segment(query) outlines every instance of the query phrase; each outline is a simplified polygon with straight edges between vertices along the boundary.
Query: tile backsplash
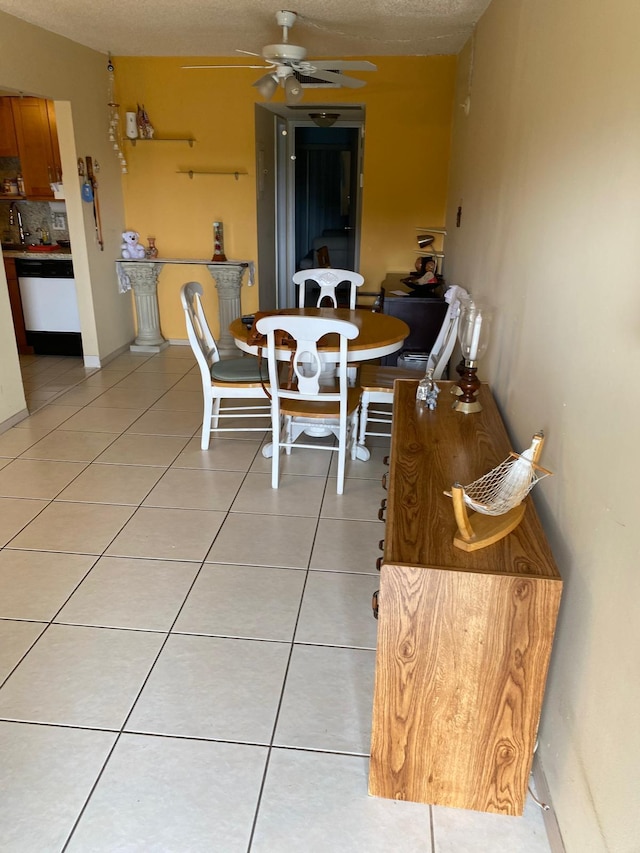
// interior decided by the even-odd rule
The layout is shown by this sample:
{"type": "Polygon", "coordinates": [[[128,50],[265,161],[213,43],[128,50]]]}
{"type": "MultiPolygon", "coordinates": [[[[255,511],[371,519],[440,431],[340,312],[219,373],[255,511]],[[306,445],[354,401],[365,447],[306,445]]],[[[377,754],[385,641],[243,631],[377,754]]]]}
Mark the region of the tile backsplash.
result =
{"type": "MultiPolygon", "coordinates": [[[[40,242],[41,231],[45,230],[49,233],[51,242],[55,243],[57,239],[69,239],[67,217],[64,208],[64,202],[35,202],[22,200],[14,202],[20,211],[27,242],[36,243],[40,242]]],[[[11,203],[11,199],[0,199],[0,236],[3,242],[18,242],[17,227],[12,230],[9,225],[9,212],[11,203]]]]}

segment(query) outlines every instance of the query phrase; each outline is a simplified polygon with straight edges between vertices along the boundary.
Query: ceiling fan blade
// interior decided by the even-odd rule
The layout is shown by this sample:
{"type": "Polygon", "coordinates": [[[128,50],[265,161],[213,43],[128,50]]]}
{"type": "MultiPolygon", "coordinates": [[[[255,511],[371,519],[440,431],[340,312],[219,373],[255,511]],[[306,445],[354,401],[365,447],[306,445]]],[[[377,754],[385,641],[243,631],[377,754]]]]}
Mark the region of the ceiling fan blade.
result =
{"type": "Polygon", "coordinates": [[[333,60],[314,60],[311,64],[315,67],[322,70],[334,70],[341,71],[345,70],[354,71],[378,71],[377,66],[369,61],[333,60]]]}
{"type": "Polygon", "coordinates": [[[241,49],[236,49],[235,48],[236,52],[251,56],[255,56],[261,58],[261,54],[241,49]]]}
{"type": "Polygon", "coordinates": [[[190,70],[199,69],[201,70],[218,69],[267,69],[271,67],[266,65],[185,65],[180,67],[183,69],[192,69],[190,70]]]}
{"type": "Polygon", "coordinates": [[[366,85],[366,81],[360,80],[356,78],[349,77],[340,73],[335,73],[331,71],[316,69],[313,65],[310,70],[302,70],[300,73],[325,82],[336,83],[343,87],[350,88],[359,88],[366,85]]]}

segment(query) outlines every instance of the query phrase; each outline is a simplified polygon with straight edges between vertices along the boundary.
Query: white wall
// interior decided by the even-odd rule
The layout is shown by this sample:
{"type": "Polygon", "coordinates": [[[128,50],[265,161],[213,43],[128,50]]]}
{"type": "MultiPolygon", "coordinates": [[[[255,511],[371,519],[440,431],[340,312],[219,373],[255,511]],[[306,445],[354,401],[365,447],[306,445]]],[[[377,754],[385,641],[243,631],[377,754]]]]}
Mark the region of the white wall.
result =
{"type": "MultiPolygon", "coordinates": [[[[120,169],[108,136],[107,57],[0,12],[0,32],[2,36],[2,61],[0,65],[0,88],[55,100],[63,169],[65,189],[85,356],[102,359],[129,343],[134,337],[134,320],[130,294],[118,294],[114,260],[119,257],[124,218],[120,169]],[[76,165],[77,158],[88,155],[98,161],[102,170],[97,176],[105,245],[103,252],[96,243],[92,206],[80,201],[80,185],[76,165]]],[[[0,425],[25,406],[8,301],[5,297],[6,285],[4,270],[0,265],[0,411],[0,425]]]]}
{"type": "Polygon", "coordinates": [[[637,662],[640,645],[640,554],[634,526],[640,513],[637,443],[640,402],[636,389],[640,352],[640,49],[640,4],[635,0],[562,0],[494,0],[459,59],[457,104],[470,95],[470,114],[457,107],[448,211],[447,278],[493,303],[496,313],[491,345],[478,373],[492,385],[517,451],[528,445],[532,432],[543,427],[548,437],[541,463],[556,473],[538,487],[535,498],[565,584],[540,733],[539,752],[568,853],[638,853],[640,796],[640,669],[637,662]],[[457,206],[462,206],[461,228],[454,227],[457,206]]]}

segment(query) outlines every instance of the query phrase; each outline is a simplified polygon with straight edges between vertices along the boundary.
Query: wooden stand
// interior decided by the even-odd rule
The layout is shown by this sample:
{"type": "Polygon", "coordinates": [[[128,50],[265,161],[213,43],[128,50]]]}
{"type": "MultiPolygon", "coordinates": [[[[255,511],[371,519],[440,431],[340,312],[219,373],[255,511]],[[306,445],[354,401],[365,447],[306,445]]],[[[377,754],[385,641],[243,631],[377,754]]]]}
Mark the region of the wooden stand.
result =
{"type": "Polygon", "coordinates": [[[454,513],[459,532],[454,537],[454,545],[458,548],[470,552],[493,544],[513,531],[520,523],[525,513],[526,505],[522,503],[503,515],[497,516],[485,516],[478,513],[471,513],[472,523],[464,502],[462,486],[454,485],[451,490],[453,502],[454,513]]]}
{"type": "MultiPolygon", "coordinates": [[[[528,492],[514,493],[515,483],[508,494],[513,494],[514,503],[520,496],[522,502],[513,506],[505,512],[496,515],[484,514],[480,511],[469,511],[465,501],[465,488],[469,497],[474,500],[473,483],[465,487],[455,483],[451,490],[455,520],[459,531],[454,537],[454,546],[469,552],[492,545],[512,532],[521,523],[526,507],[523,496],[528,492]]],[[[534,435],[531,447],[525,456],[514,453],[510,454],[514,460],[520,460],[517,464],[526,466],[524,470],[527,492],[531,485],[530,474],[531,470],[530,465],[547,475],[551,473],[537,464],[544,444],[544,436],[542,432],[534,435]]],[[[498,488],[500,483],[505,485],[510,475],[506,469],[503,478],[497,482],[498,488]]],[[[486,473],[492,475],[499,474],[504,465],[486,473]]],[[[521,484],[525,489],[525,483],[521,484]]]]}
{"type": "MultiPolygon", "coordinates": [[[[526,514],[511,535],[486,548],[468,554],[452,545],[455,528],[450,499],[443,493],[453,482],[470,483],[507,457],[511,446],[488,386],[482,385],[479,392],[483,410],[470,418],[442,404],[433,412],[416,405],[416,380],[398,380],[395,390],[386,531],[378,601],[378,629],[369,786],[369,792],[376,796],[511,815],[523,814],[561,591],[563,585],[530,497],[525,498],[526,514]]],[[[442,382],[443,398],[453,384],[442,382]]]]}

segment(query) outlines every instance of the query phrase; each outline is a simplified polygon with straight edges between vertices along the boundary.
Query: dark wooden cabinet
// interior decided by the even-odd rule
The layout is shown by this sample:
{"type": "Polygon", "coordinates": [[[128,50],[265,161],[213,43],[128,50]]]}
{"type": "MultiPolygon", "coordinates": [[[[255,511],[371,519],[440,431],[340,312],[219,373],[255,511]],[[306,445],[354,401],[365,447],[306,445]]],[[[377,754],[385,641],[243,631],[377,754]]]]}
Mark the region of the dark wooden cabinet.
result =
{"type": "Polygon", "coordinates": [[[30,354],[34,352],[33,347],[27,343],[27,339],[24,321],[22,304],[17,273],[16,268],[15,259],[4,257],[4,263],[10,303],[18,350],[19,354],[30,354]]]}
{"type": "Polygon", "coordinates": [[[369,787],[370,795],[510,815],[522,815],[527,790],[562,587],[562,582],[530,496],[522,522],[509,536],[483,549],[468,553],[452,545],[456,526],[451,499],[443,493],[456,482],[470,483],[505,459],[512,448],[489,387],[483,384],[479,393],[483,410],[469,416],[451,409],[451,382],[442,382],[437,410],[431,412],[415,402],[417,382],[413,380],[396,381],[384,547],[377,600],[378,624],[369,787]]]}
{"type": "Polygon", "coordinates": [[[384,291],[383,312],[407,322],[411,331],[401,350],[382,359],[382,365],[395,366],[399,356],[405,352],[422,352],[429,353],[440,331],[448,307],[442,295],[443,287],[441,286],[427,296],[416,295],[415,291],[402,282],[402,274],[388,274],[383,284],[384,291]]]}

